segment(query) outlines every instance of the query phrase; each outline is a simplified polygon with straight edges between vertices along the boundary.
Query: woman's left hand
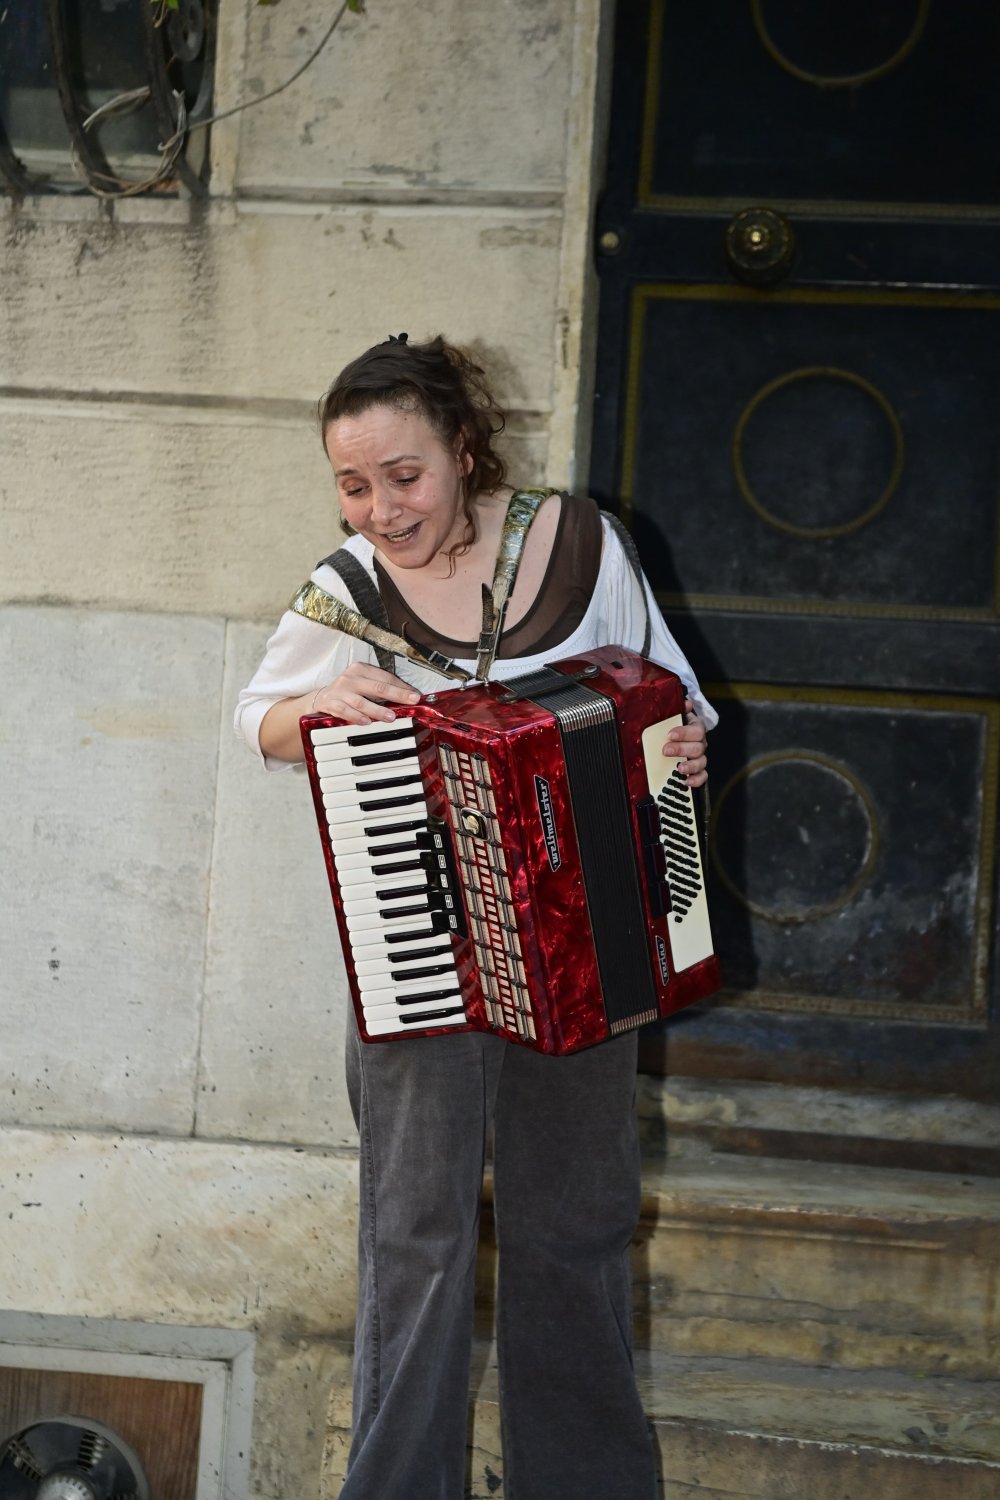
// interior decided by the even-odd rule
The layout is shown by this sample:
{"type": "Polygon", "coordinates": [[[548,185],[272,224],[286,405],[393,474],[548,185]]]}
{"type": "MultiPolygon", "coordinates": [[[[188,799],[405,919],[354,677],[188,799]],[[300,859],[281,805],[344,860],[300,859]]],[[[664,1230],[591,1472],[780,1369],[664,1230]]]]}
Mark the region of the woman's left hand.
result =
{"type": "Polygon", "coordinates": [[[703,721],[694,713],[692,700],[685,699],[685,713],[689,716],[687,722],[676,726],[671,730],[663,749],[665,756],[678,757],[678,770],[692,789],[701,786],[707,779],[707,731],[703,721]]]}

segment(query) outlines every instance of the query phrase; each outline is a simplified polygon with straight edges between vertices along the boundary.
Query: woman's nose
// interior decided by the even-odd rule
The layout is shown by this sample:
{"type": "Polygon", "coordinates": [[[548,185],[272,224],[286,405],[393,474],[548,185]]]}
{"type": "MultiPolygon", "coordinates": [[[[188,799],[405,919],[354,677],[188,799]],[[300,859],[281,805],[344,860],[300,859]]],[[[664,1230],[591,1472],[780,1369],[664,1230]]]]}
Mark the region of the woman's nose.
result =
{"type": "Polygon", "coordinates": [[[400,513],[400,508],[390,491],[384,486],[377,484],[373,486],[371,508],[373,520],[382,521],[394,518],[400,513]]]}

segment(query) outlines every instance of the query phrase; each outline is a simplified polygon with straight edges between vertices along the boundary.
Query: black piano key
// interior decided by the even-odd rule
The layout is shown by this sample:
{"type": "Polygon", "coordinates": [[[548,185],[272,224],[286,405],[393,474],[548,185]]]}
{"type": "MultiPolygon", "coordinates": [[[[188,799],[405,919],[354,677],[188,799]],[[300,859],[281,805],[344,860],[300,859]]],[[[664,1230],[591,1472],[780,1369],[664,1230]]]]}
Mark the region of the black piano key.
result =
{"type": "Polygon", "coordinates": [[[400,776],[383,778],[375,780],[359,779],[358,790],[366,793],[405,785],[420,780],[419,773],[411,772],[400,776]]]}
{"type": "Polygon", "coordinates": [[[390,977],[392,983],[398,983],[430,977],[440,974],[454,973],[454,963],[438,965],[430,965],[422,969],[406,969],[392,970],[390,977]]]}
{"type": "Polygon", "coordinates": [[[378,744],[406,737],[413,738],[413,729],[411,725],[405,727],[390,729],[386,728],[362,733],[353,734],[346,736],[346,743],[352,746],[365,746],[371,744],[378,744]]]}
{"type": "Polygon", "coordinates": [[[363,801],[358,804],[360,812],[365,813],[398,807],[403,808],[415,804],[424,804],[424,799],[422,791],[409,796],[398,797],[371,801],[363,801]]]}
{"type": "Polygon", "coordinates": [[[411,746],[375,754],[350,757],[350,765],[355,768],[360,768],[388,763],[405,759],[414,759],[416,754],[415,749],[411,746]]]}
{"type": "Polygon", "coordinates": [[[430,902],[424,902],[408,907],[393,908],[389,907],[379,915],[394,919],[398,918],[424,916],[431,914],[434,909],[430,902]]]}
{"type": "Polygon", "coordinates": [[[460,989],[456,986],[448,986],[440,990],[406,995],[402,994],[394,997],[394,1003],[401,1006],[423,1004],[429,1004],[442,1000],[448,1000],[454,997],[460,998],[460,989]]]}
{"type": "Polygon", "coordinates": [[[425,957],[433,957],[453,954],[450,942],[445,942],[441,946],[425,949],[406,950],[396,953],[390,953],[388,957],[390,965],[413,962],[425,957]]]}
{"type": "MultiPolygon", "coordinates": [[[[390,824],[370,825],[364,829],[364,838],[374,838],[424,830],[428,828],[428,822],[426,817],[419,819],[390,824]]],[[[372,853],[382,852],[380,850],[376,850],[372,853]]]]}
{"type": "Polygon", "coordinates": [[[464,1006],[458,1005],[434,1011],[401,1015],[399,1019],[402,1025],[420,1025],[425,1024],[429,1025],[453,1015],[464,1014],[464,1006]]]}
{"type": "Polygon", "coordinates": [[[382,936],[386,944],[390,945],[400,943],[409,942],[446,934],[451,930],[447,919],[442,912],[430,912],[430,924],[419,929],[412,929],[401,933],[386,931],[382,936]]]}
{"type": "Polygon", "coordinates": [[[382,888],[375,891],[376,900],[383,903],[406,899],[423,895],[431,889],[426,885],[415,885],[417,886],[382,888]]]}

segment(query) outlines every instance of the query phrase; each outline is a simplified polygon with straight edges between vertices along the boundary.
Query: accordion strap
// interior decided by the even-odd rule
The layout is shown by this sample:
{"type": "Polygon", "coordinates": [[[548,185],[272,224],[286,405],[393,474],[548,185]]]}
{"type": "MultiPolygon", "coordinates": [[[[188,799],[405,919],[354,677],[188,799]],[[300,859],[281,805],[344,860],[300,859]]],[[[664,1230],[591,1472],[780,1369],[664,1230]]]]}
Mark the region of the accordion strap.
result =
{"type": "Polygon", "coordinates": [[[311,620],[366,642],[373,648],[379,667],[394,674],[396,656],[401,656],[441,674],[463,682],[471,681],[470,674],[439,652],[422,646],[410,637],[397,635],[388,628],[388,619],[381,596],[358,560],[341,550],[324,560],[341,576],[353,600],[362,608],[353,608],[309,580],[294,594],[288,609],[311,620]],[[374,620],[361,612],[368,609],[374,620]]]}
{"type": "Polygon", "coordinates": [[[482,585],[483,617],[477,653],[475,677],[482,682],[487,680],[497,653],[506,611],[520,564],[528,531],[543,502],[558,491],[538,488],[515,491],[509,501],[501,535],[492,588],[482,585]]]}
{"type": "MultiPolygon", "coordinates": [[[[370,622],[375,627],[389,635],[389,619],[383,601],[377,587],[357,558],[343,549],[339,549],[324,560],[341,578],[361,618],[370,622]]],[[[393,651],[368,640],[374,646],[377,663],[382,669],[390,672],[394,672],[393,651]]]]}

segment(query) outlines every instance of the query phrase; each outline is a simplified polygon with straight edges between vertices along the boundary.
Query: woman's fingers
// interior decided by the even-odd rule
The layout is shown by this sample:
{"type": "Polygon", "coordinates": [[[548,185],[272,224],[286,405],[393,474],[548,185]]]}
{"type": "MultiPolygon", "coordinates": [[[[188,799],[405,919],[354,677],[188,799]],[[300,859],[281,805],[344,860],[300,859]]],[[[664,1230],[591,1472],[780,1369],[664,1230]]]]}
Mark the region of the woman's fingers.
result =
{"type": "Polygon", "coordinates": [[[678,758],[677,769],[691,787],[698,787],[707,780],[707,731],[701,719],[693,713],[691,699],[686,699],[685,710],[691,715],[686,723],[679,724],[670,731],[663,749],[664,755],[678,758]]]}
{"type": "Polygon", "coordinates": [[[678,762],[678,771],[685,779],[690,787],[700,787],[707,779],[707,761],[705,756],[700,756],[692,759],[683,760],[678,762]]]}
{"type": "Polygon", "coordinates": [[[353,663],[333,683],[317,692],[313,701],[313,711],[328,712],[349,722],[361,725],[377,721],[390,722],[396,717],[387,704],[413,705],[419,701],[419,693],[396,676],[366,663],[353,663]]]}

